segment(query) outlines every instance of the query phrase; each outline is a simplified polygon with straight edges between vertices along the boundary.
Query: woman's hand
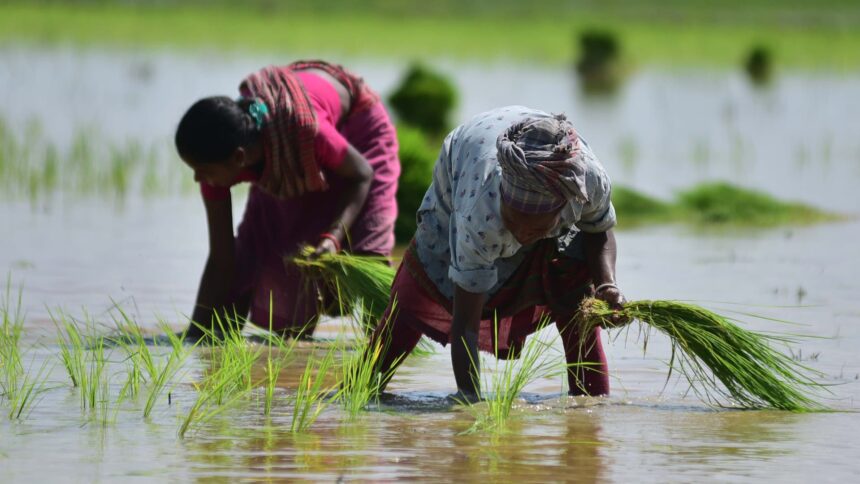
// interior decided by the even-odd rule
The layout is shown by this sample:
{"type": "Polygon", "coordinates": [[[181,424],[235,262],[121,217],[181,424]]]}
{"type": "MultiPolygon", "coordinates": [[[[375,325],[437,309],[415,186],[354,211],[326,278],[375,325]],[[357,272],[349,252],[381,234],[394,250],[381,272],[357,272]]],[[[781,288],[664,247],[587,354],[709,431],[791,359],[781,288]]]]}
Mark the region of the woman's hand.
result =
{"type": "Polygon", "coordinates": [[[338,247],[333,239],[325,237],[320,240],[315,249],[313,253],[312,258],[317,258],[323,255],[328,254],[334,254],[338,252],[338,247]]]}
{"type": "Polygon", "coordinates": [[[615,312],[610,318],[611,326],[622,326],[630,323],[630,318],[625,315],[621,312],[626,299],[620,289],[613,284],[598,285],[594,294],[594,298],[606,301],[615,312]]]}

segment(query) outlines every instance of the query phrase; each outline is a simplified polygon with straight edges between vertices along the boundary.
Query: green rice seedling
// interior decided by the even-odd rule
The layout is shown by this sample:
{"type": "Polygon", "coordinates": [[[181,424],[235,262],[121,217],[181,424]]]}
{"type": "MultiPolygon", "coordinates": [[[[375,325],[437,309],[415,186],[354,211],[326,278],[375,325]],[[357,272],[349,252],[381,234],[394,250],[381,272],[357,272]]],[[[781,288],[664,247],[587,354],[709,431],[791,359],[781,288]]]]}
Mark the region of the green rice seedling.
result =
{"type": "MultiPolygon", "coordinates": [[[[384,257],[351,255],[346,253],[334,254],[326,254],[312,259],[308,257],[313,253],[313,248],[305,247],[300,256],[293,259],[294,263],[313,277],[319,277],[328,284],[336,296],[340,314],[353,314],[361,327],[368,334],[373,331],[388,305],[396,269],[388,264],[388,260],[384,257]]],[[[411,354],[419,356],[427,356],[435,354],[435,346],[423,337],[411,354]]]]}
{"type": "Polygon", "coordinates": [[[160,363],[155,363],[156,375],[154,379],[150,381],[147,398],[143,413],[144,419],[149,418],[157,400],[182,367],[185,360],[190,352],[184,351],[177,351],[175,350],[170,352],[166,359],[162,359],[160,363]]]}
{"type": "MultiPolygon", "coordinates": [[[[112,342],[122,347],[133,362],[133,366],[144,369],[150,381],[154,381],[159,373],[155,360],[142,330],[135,320],[114,301],[115,312],[111,313],[119,335],[110,339],[112,342]]],[[[172,331],[161,322],[158,323],[168,337],[175,337],[172,331]]],[[[180,348],[171,340],[174,352],[181,350],[181,341],[179,342],[180,348]]]]}
{"type": "MultiPolygon", "coordinates": [[[[823,387],[813,379],[818,374],[771,347],[776,343],[786,344],[793,341],[790,337],[749,331],[740,327],[730,319],[693,304],[675,301],[643,301],[625,302],[622,314],[662,333],[671,338],[672,354],[669,367],[680,371],[700,398],[707,403],[722,406],[729,402],[743,408],[770,408],[799,412],[821,410],[825,409],[811,396],[811,392],[823,387]]],[[[615,312],[603,301],[589,298],[584,301],[578,315],[579,324],[583,325],[582,334],[589,334],[596,326],[611,327],[611,318],[615,312]]]]}
{"type": "MultiPolygon", "coordinates": [[[[205,422],[222,412],[247,395],[254,387],[251,374],[252,368],[261,355],[264,348],[254,348],[249,345],[240,331],[234,329],[239,326],[230,321],[226,321],[216,314],[213,329],[203,328],[208,339],[222,341],[219,347],[210,349],[210,366],[201,383],[196,385],[197,398],[185,416],[178,432],[180,437],[184,437],[188,430],[205,422]]],[[[278,344],[270,332],[270,351],[272,350],[271,344],[278,344]]],[[[272,394],[274,391],[274,383],[272,383],[272,394]]]]}
{"type": "Polygon", "coordinates": [[[49,370],[47,361],[44,361],[35,376],[32,372],[33,363],[31,362],[30,368],[27,372],[22,371],[13,376],[4,384],[2,389],[9,406],[8,417],[11,420],[22,420],[26,418],[36,403],[37,399],[46,389],[47,382],[46,379],[49,370]]]}
{"type": "MultiPolygon", "coordinates": [[[[484,431],[500,433],[505,431],[515,403],[526,386],[541,378],[551,378],[563,373],[566,366],[558,362],[558,358],[553,358],[549,354],[557,337],[549,341],[542,341],[537,334],[550,323],[546,318],[539,325],[539,331],[527,339],[518,359],[499,359],[498,342],[498,323],[494,322],[494,327],[496,346],[494,350],[495,364],[490,376],[484,376],[484,387],[493,389],[480,403],[464,402],[475,417],[475,422],[465,433],[484,431]]],[[[469,355],[473,358],[478,356],[469,355]]]]}
{"type": "Polygon", "coordinates": [[[8,419],[13,420],[26,418],[40,394],[44,391],[46,383],[45,379],[47,366],[47,362],[43,363],[38,371],[34,375],[32,371],[34,362],[31,362],[29,369],[25,371],[21,352],[20,343],[25,318],[22,309],[22,298],[23,288],[19,286],[14,305],[11,289],[12,285],[11,274],[8,274],[6,284],[6,289],[0,310],[2,314],[2,325],[0,325],[0,397],[6,400],[8,407],[8,419]]]}
{"type": "Polygon", "coordinates": [[[222,344],[212,352],[218,357],[211,360],[214,370],[213,374],[221,379],[231,376],[225,385],[218,385],[219,389],[216,393],[218,405],[222,404],[231,394],[247,392],[254,386],[251,371],[255,363],[261,355],[263,348],[250,345],[240,331],[233,329],[239,327],[233,323],[225,324],[221,318],[216,315],[216,323],[222,335],[222,344]],[[243,371],[232,371],[239,368],[243,371]]]}
{"type": "Polygon", "coordinates": [[[380,393],[393,374],[394,369],[397,365],[397,361],[392,364],[392,368],[386,371],[382,371],[382,358],[386,354],[390,341],[390,335],[384,335],[378,338],[362,338],[352,351],[348,345],[341,345],[342,365],[339,398],[350,418],[354,420],[371,401],[377,400],[380,393]]]}
{"type": "Polygon", "coordinates": [[[235,382],[249,372],[253,362],[246,362],[247,366],[236,364],[220,368],[208,376],[201,385],[197,385],[198,396],[186,415],[178,431],[178,435],[182,438],[193,427],[199,426],[227,409],[232,407],[236,402],[245,397],[250,390],[250,387],[236,387],[235,382]]]}
{"type": "Polygon", "coordinates": [[[287,361],[287,357],[274,357],[270,347],[266,360],[266,364],[264,404],[264,414],[267,416],[271,414],[277,383],[280,374],[287,361]]]}
{"type": "Polygon", "coordinates": [[[88,359],[84,373],[79,383],[81,398],[81,404],[82,410],[90,409],[95,410],[98,404],[104,401],[107,397],[108,379],[108,375],[106,371],[107,363],[107,358],[105,352],[105,341],[102,336],[91,337],[89,348],[87,352],[88,359]]]}
{"type": "Polygon", "coordinates": [[[308,325],[301,329],[298,334],[286,341],[282,335],[276,334],[273,330],[273,296],[270,292],[268,332],[265,335],[267,345],[266,366],[266,370],[264,382],[264,413],[266,416],[270,415],[274,400],[275,391],[280,374],[282,370],[293,357],[293,352],[301,335],[305,333],[310,326],[308,325]]]}
{"type": "MultiPolygon", "coordinates": [[[[333,254],[325,254],[316,258],[309,257],[313,252],[313,247],[306,247],[299,256],[293,259],[293,263],[313,276],[317,276],[329,284],[339,303],[346,309],[346,313],[358,312],[362,321],[377,321],[381,318],[389,300],[391,285],[396,271],[386,258],[377,256],[358,256],[345,253],[333,254]],[[368,313],[371,317],[364,317],[363,313],[368,313]]],[[[372,331],[373,327],[365,328],[367,332],[372,331]]]]}
{"type": "Polygon", "coordinates": [[[301,377],[293,399],[293,412],[290,430],[294,434],[306,432],[324,410],[337,396],[330,397],[331,393],[336,389],[337,385],[325,386],[326,376],[333,365],[335,357],[335,348],[330,348],[323,358],[317,359],[313,354],[309,356],[305,369],[301,377]]]}
{"type": "Polygon", "coordinates": [[[85,377],[85,370],[86,366],[84,338],[74,321],[67,317],[64,312],[60,311],[57,317],[49,309],[49,314],[54,324],[57,328],[57,342],[60,349],[60,359],[71,381],[73,387],[80,387],[82,381],[85,377]]]}
{"type": "MultiPolygon", "coordinates": [[[[119,393],[118,402],[120,402],[129,397],[133,398],[139,394],[141,385],[145,380],[137,357],[137,353],[130,353],[123,362],[126,364],[127,377],[125,382],[119,393]]],[[[129,349],[124,350],[128,353],[129,349]]]]}
{"type": "MultiPolygon", "coordinates": [[[[245,349],[240,349],[238,340],[234,336],[228,338],[219,350],[217,367],[213,367],[200,385],[195,385],[198,393],[197,398],[184,419],[178,432],[180,437],[184,437],[188,430],[193,427],[198,426],[219,414],[247,395],[253,387],[250,381],[251,370],[260,355],[260,350],[252,351],[245,349]]],[[[248,347],[243,337],[240,346],[248,347]]]]}
{"type": "Polygon", "coordinates": [[[20,350],[20,341],[23,330],[24,318],[22,310],[22,295],[23,289],[19,285],[16,302],[13,308],[11,273],[7,275],[6,289],[0,310],[2,314],[2,325],[0,325],[0,373],[0,384],[3,388],[4,394],[8,394],[9,389],[17,388],[18,377],[23,371],[22,360],[20,350]]]}

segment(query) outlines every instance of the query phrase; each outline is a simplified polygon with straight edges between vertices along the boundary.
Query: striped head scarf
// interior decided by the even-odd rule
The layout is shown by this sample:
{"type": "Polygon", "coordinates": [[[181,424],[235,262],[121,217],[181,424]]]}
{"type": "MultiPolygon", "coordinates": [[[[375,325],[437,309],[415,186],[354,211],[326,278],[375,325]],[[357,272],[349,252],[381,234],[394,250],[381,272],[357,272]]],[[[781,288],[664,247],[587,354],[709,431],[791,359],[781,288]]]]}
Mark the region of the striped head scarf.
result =
{"type": "Polygon", "coordinates": [[[379,98],[360,78],[340,66],[317,60],[296,62],[284,67],[270,66],[252,74],[242,81],[238,90],[243,97],[259,99],[267,106],[269,113],[261,130],[265,164],[258,186],[266,192],[278,198],[285,199],[298,197],[307,193],[327,190],[328,186],[325,176],[317,162],[314,150],[314,141],[318,128],[315,113],[303,85],[294,71],[316,69],[325,71],[346,87],[350,95],[351,104],[349,116],[379,103],[379,98]]]}
{"type": "Polygon", "coordinates": [[[501,192],[502,198],[510,207],[525,213],[545,213],[558,211],[567,201],[576,200],[584,204],[588,199],[585,183],[586,167],[581,158],[582,142],[572,126],[562,114],[546,118],[530,118],[513,125],[497,138],[498,159],[502,170],[501,192]]]}

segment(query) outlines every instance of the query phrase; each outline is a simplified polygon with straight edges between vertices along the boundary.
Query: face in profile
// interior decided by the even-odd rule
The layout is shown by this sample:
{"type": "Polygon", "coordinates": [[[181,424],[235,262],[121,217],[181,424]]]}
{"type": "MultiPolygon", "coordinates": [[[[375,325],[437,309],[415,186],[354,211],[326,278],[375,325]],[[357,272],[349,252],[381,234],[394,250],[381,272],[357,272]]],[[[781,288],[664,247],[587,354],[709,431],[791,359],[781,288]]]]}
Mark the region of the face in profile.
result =
{"type": "Polygon", "coordinates": [[[183,160],[194,172],[194,178],[196,182],[201,182],[218,187],[231,187],[239,177],[244,167],[244,150],[241,148],[237,148],[232,155],[225,160],[216,162],[200,162],[195,160],[183,158],[183,160]]]}
{"type": "Polygon", "coordinates": [[[561,210],[550,213],[536,214],[527,213],[519,211],[511,207],[502,201],[500,210],[503,223],[521,245],[529,245],[547,237],[554,228],[559,224],[561,210]]]}

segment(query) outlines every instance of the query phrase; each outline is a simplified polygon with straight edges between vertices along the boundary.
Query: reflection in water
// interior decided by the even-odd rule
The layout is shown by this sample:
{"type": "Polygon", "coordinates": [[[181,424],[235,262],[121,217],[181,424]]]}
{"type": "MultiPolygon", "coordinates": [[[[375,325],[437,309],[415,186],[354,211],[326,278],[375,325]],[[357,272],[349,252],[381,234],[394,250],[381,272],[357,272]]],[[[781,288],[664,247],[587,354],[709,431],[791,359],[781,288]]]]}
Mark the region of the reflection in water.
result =
{"type": "MultiPolygon", "coordinates": [[[[613,375],[613,395],[605,405],[569,408],[550,399],[523,405],[507,434],[460,434],[473,424],[469,413],[441,402],[454,386],[447,349],[421,360],[408,360],[389,388],[398,396],[349,423],[336,404],[326,409],[307,435],[291,435],[289,400],[313,345],[299,345],[296,359],[281,372],[272,416],[264,418],[259,391],[180,440],[175,431],[195,396],[189,381],[174,388],[172,406],[163,401],[147,422],[131,401],[118,412],[117,421],[103,429],[80,413],[77,391],[69,388],[59,364],[51,373],[51,387],[24,423],[0,419],[0,481],[40,482],[48,475],[77,476],[83,482],[114,481],[129,477],[204,481],[282,479],[332,481],[341,477],[374,480],[413,479],[511,481],[700,481],[704,479],[820,480],[822,467],[833,480],[856,480],[858,446],[858,419],[846,413],[792,415],[778,412],[711,411],[684,395],[686,384],[669,385],[661,396],[670,349],[666,340],[651,339],[645,359],[633,336],[606,342],[613,375]]],[[[569,70],[499,65],[451,65],[464,99],[459,119],[494,106],[516,102],[551,111],[567,111],[617,181],[663,197],[702,178],[723,178],[846,213],[857,210],[860,159],[857,75],[786,73],[765,93],[754,91],[733,73],[642,71],[610,99],[583,99],[573,87],[569,70]]],[[[821,358],[807,363],[841,383],[829,404],[852,410],[858,398],[860,319],[857,302],[860,261],[844,242],[858,239],[860,224],[855,221],[799,229],[713,235],[662,227],[620,233],[619,277],[629,297],[738,302],[779,319],[808,322],[788,330],[827,337],[799,343],[793,350],[821,358]]],[[[44,307],[88,308],[96,315],[111,306],[109,297],[132,304],[145,329],[155,330],[153,312],[171,317],[191,309],[206,250],[205,215],[198,199],[155,198],[144,203],[130,199],[122,215],[105,208],[102,200],[81,200],[44,209],[24,203],[0,203],[3,228],[0,275],[10,268],[25,281],[26,343],[40,337],[34,367],[56,358],[55,331],[44,307]]],[[[57,146],[72,144],[76,128],[96,123],[109,140],[136,139],[145,144],[166,142],[189,99],[234,89],[236,78],[271,60],[246,57],[209,59],[150,54],[82,53],[9,47],[0,50],[0,83],[0,116],[16,126],[43,113],[55,114],[39,121],[57,146]],[[149,65],[132,76],[148,82],[125,82],[117,66],[149,65]]],[[[400,77],[396,65],[350,62],[384,92],[400,77]]],[[[756,330],[786,332],[786,327],[773,321],[752,321],[756,330]]],[[[549,396],[557,382],[539,382],[531,391],[549,396]]],[[[203,372],[208,365],[204,351],[188,363],[203,372]]]]}
{"type": "Polygon", "coordinates": [[[215,476],[260,477],[306,477],[310,479],[337,479],[343,477],[377,480],[428,477],[443,480],[557,480],[571,475],[577,482],[599,482],[603,476],[603,443],[601,439],[601,416],[585,409],[569,410],[558,408],[536,413],[527,407],[504,434],[463,434],[471,425],[471,415],[462,409],[455,408],[450,411],[438,410],[430,412],[369,412],[357,421],[350,423],[340,411],[327,411],[310,434],[294,435],[289,432],[288,415],[281,413],[269,420],[239,419],[235,416],[216,419],[184,444],[195,473],[202,480],[215,476]]]}

